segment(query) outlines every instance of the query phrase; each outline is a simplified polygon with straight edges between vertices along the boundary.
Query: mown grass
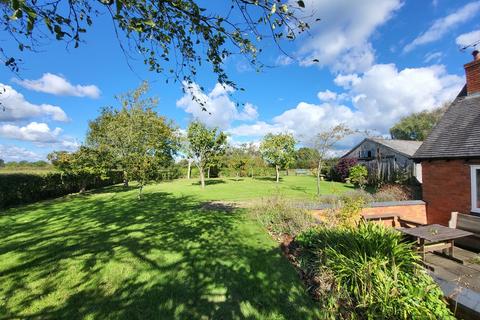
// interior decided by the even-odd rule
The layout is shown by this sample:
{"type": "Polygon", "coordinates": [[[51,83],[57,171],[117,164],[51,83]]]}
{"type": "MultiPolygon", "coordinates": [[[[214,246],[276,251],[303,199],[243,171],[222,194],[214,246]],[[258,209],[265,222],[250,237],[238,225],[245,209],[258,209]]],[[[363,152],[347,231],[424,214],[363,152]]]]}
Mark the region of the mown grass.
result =
{"type": "MultiPolygon", "coordinates": [[[[275,177],[243,178],[226,178],[208,179],[206,188],[202,190],[199,186],[198,179],[181,179],[160,187],[175,194],[184,195],[191,195],[204,200],[237,201],[243,201],[253,199],[278,195],[291,199],[298,199],[315,200],[319,198],[316,195],[316,182],[315,177],[309,176],[283,176],[279,184],[275,183],[275,177]]],[[[320,186],[322,194],[340,194],[354,189],[352,185],[336,182],[322,181],[320,186]]]]}
{"type": "MultiPolygon", "coordinates": [[[[233,200],[255,198],[279,191],[293,198],[312,195],[313,177],[286,177],[279,186],[268,180],[221,181],[209,184],[205,190],[187,180],[151,185],[146,188],[142,200],[137,200],[137,190],[114,186],[94,193],[71,196],[10,209],[0,213],[0,319],[32,318],[37,319],[309,319],[317,317],[319,311],[309,297],[294,270],[262,227],[241,209],[226,206],[205,206],[205,200],[233,200]]],[[[332,185],[341,190],[348,187],[332,185]]]]}

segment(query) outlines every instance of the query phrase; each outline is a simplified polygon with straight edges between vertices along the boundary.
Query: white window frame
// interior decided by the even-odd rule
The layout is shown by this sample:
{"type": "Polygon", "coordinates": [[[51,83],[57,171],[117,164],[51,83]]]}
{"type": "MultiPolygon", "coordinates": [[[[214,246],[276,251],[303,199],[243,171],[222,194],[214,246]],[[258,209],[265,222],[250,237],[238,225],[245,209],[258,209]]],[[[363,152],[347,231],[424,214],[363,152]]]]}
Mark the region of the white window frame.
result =
{"type": "Polygon", "coordinates": [[[476,213],[480,213],[480,208],[477,207],[477,200],[478,202],[477,195],[478,194],[477,187],[477,170],[480,170],[480,165],[472,165],[471,168],[471,211],[476,213]]]}

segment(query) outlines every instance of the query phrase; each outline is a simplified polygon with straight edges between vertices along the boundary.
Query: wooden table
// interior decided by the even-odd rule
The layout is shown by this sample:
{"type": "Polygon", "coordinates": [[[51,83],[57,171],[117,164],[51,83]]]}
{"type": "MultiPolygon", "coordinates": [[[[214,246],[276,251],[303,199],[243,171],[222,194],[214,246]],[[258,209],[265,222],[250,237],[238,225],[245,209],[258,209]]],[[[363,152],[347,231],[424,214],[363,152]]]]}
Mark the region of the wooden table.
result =
{"type": "Polygon", "coordinates": [[[464,262],[454,257],[454,240],[460,238],[472,235],[472,233],[463,230],[450,228],[437,224],[433,224],[431,225],[427,225],[414,228],[399,228],[398,230],[417,239],[417,242],[422,261],[425,261],[425,254],[428,252],[432,252],[436,250],[442,250],[443,254],[449,258],[463,264],[464,262]]]}

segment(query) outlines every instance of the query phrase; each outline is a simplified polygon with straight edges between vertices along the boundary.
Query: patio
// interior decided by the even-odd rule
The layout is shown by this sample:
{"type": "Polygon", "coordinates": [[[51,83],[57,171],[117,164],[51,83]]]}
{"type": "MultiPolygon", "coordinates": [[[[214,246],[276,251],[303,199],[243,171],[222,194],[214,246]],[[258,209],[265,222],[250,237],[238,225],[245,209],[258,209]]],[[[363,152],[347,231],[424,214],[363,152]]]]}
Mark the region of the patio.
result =
{"type": "Polygon", "coordinates": [[[456,309],[456,316],[463,319],[478,319],[480,312],[480,254],[457,247],[455,247],[455,257],[463,261],[463,265],[450,259],[434,253],[426,253],[425,263],[434,270],[430,271],[432,276],[440,286],[448,299],[452,301],[452,308],[456,309]]]}

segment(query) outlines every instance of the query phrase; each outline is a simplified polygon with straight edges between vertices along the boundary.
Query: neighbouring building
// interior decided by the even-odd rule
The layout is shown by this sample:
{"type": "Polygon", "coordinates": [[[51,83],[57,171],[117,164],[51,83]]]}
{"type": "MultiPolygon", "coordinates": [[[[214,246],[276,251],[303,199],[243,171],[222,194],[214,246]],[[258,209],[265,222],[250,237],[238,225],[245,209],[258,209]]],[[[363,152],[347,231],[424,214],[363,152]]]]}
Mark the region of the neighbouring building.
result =
{"type": "Polygon", "coordinates": [[[475,214],[480,214],[480,55],[476,49],[473,53],[475,60],[464,65],[466,76],[466,84],[434,129],[417,151],[414,156],[415,161],[422,164],[423,188],[423,199],[426,203],[427,222],[447,225],[452,211],[475,214]]]}
{"type": "Polygon", "coordinates": [[[420,183],[422,180],[422,174],[421,165],[414,162],[412,157],[423,142],[417,141],[399,140],[376,138],[366,138],[348,152],[341,158],[353,158],[368,168],[369,174],[369,180],[384,181],[393,181],[400,175],[404,175],[407,177],[415,176],[420,183]]]}

